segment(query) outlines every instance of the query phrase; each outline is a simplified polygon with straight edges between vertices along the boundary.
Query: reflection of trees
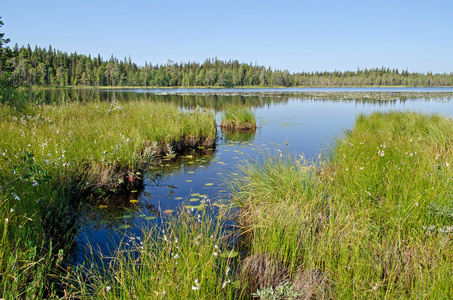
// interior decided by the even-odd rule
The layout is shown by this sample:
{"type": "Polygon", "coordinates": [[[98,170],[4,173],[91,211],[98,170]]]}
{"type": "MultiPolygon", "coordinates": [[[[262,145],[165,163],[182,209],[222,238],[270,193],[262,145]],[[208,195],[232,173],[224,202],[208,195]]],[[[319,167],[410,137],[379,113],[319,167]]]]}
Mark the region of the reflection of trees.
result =
{"type": "Polygon", "coordinates": [[[385,105],[393,103],[411,101],[419,99],[427,99],[436,101],[451,101],[452,97],[452,93],[444,92],[330,92],[271,92],[265,91],[259,92],[241,92],[240,90],[232,92],[213,91],[211,92],[191,92],[177,93],[171,89],[166,92],[155,93],[155,90],[118,90],[72,89],[41,89],[39,90],[31,90],[30,93],[45,104],[55,103],[103,101],[110,101],[114,94],[118,100],[124,102],[140,100],[175,103],[183,108],[192,109],[198,106],[208,108],[212,108],[220,111],[226,106],[264,107],[273,104],[286,103],[291,100],[308,101],[351,101],[357,104],[372,104],[385,105]]]}

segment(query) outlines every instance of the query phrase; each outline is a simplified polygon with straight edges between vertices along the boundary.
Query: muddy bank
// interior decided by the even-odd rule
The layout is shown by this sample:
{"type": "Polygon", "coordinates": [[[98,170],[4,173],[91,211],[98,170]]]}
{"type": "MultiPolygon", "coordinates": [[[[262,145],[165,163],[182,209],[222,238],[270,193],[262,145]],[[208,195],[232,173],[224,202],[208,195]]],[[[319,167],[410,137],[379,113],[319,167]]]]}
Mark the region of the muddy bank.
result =
{"type": "Polygon", "coordinates": [[[257,129],[256,123],[252,122],[238,123],[233,121],[227,120],[229,121],[222,121],[219,126],[222,130],[223,131],[227,133],[240,132],[253,132],[257,129]]]}
{"type": "Polygon", "coordinates": [[[128,199],[127,195],[134,193],[143,189],[144,176],[143,175],[145,171],[149,166],[160,162],[163,157],[170,157],[183,154],[193,149],[204,149],[212,151],[216,148],[216,139],[210,136],[202,137],[187,136],[180,139],[180,140],[167,143],[150,143],[143,150],[138,161],[135,165],[115,166],[106,166],[98,164],[84,166],[80,176],[76,179],[75,190],[78,198],[104,199],[113,198],[118,200],[124,197],[117,197],[122,194],[128,199]]]}

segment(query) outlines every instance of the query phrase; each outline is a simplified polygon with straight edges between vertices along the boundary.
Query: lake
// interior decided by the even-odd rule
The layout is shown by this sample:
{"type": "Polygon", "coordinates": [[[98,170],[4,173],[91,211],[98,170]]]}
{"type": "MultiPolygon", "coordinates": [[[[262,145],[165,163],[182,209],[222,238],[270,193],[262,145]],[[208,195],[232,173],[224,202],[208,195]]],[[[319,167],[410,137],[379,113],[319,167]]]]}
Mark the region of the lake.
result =
{"type": "Polygon", "coordinates": [[[351,129],[357,116],[374,112],[397,111],[412,111],[426,113],[436,113],[453,117],[453,88],[305,88],[299,89],[181,89],[95,90],[48,90],[47,98],[63,101],[101,101],[145,99],[152,101],[176,102],[183,110],[189,110],[198,106],[211,109],[215,112],[219,125],[223,108],[234,105],[252,108],[260,126],[255,133],[235,134],[223,133],[219,128],[217,146],[214,150],[198,149],[172,159],[164,157],[158,164],[152,165],[146,176],[144,190],[136,193],[134,197],[138,202],[126,207],[96,207],[85,203],[80,211],[84,226],[77,237],[76,250],[73,263],[81,263],[91,255],[86,246],[90,244],[93,250],[107,255],[111,253],[122,239],[140,235],[142,226],[147,223],[158,224],[162,221],[160,216],[173,214],[178,209],[187,205],[197,214],[196,206],[203,202],[222,203],[228,202],[229,194],[224,184],[230,176],[240,176],[238,168],[244,160],[258,161],[264,156],[286,154],[303,155],[307,158],[316,158],[335,144],[335,139],[339,137],[345,129],[351,129]]]}

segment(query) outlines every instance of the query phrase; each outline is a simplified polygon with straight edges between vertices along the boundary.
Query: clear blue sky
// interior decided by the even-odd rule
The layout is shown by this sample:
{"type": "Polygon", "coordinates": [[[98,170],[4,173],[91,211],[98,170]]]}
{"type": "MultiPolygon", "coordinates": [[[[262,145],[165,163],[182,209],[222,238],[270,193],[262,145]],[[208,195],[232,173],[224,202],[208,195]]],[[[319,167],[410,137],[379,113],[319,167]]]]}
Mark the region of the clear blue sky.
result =
{"type": "Polygon", "coordinates": [[[453,72],[453,0],[386,0],[378,1],[360,0],[306,1],[228,0],[193,1],[183,0],[150,0],[146,1],[86,0],[73,1],[65,0],[4,0],[0,7],[0,15],[5,25],[1,29],[11,41],[10,46],[16,44],[55,48],[67,52],[96,55],[100,53],[104,59],[109,59],[112,54],[121,60],[130,56],[136,64],[143,65],[146,61],[156,64],[166,63],[168,59],[178,62],[198,61],[203,62],[205,58],[236,59],[242,62],[250,62],[279,69],[286,69],[291,72],[310,71],[356,70],[358,68],[384,67],[407,69],[412,72],[432,71],[436,73],[453,72]]]}

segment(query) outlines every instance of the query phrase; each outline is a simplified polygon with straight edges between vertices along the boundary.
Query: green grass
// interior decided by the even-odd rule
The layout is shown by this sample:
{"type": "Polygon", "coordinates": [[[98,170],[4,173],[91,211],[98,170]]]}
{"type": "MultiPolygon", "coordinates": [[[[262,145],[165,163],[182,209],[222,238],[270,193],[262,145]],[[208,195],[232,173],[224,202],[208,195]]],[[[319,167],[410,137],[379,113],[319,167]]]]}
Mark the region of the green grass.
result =
{"type": "Polygon", "coordinates": [[[253,111],[247,108],[235,107],[230,108],[225,108],[223,113],[223,117],[220,125],[223,129],[232,130],[248,130],[256,128],[256,120],[253,111]]]}
{"type": "Polygon", "coordinates": [[[74,292],[83,299],[203,299],[235,299],[239,296],[233,287],[238,285],[234,270],[235,266],[239,257],[237,252],[227,247],[226,232],[222,221],[223,213],[219,213],[219,220],[213,219],[206,212],[207,206],[193,213],[188,210],[183,210],[176,216],[166,218],[162,225],[151,227],[145,225],[141,237],[126,237],[120,246],[109,262],[99,268],[90,268],[81,273],[77,273],[78,277],[72,281],[74,292]]]}
{"type": "Polygon", "coordinates": [[[118,107],[110,112],[111,103],[70,103],[66,105],[37,105],[25,101],[19,105],[8,103],[0,106],[0,238],[0,298],[11,299],[22,298],[27,299],[53,297],[56,291],[55,284],[61,283],[61,276],[67,271],[62,269],[72,248],[73,238],[80,226],[77,216],[78,205],[82,199],[79,192],[88,186],[101,186],[100,181],[115,184],[123,179],[138,175],[137,170],[154,159],[155,155],[163,153],[173,153],[189,146],[200,146],[207,142],[211,147],[216,135],[215,120],[212,112],[203,110],[183,112],[173,105],[142,101],[117,103],[118,107]],[[118,173],[125,173],[125,177],[114,177],[118,173]]]}
{"type": "MultiPolygon", "coordinates": [[[[293,283],[292,288],[305,295],[311,295],[317,298],[425,298],[438,299],[453,296],[453,285],[450,280],[453,267],[453,251],[451,247],[451,227],[453,219],[453,196],[451,188],[453,154],[451,148],[453,140],[453,121],[439,116],[397,112],[359,117],[353,129],[345,133],[333,151],[331,161],[317,166],[302,163],[294,158],[269,158],[263,165],[248,165],[244,167],[244,177],[234,183],[236,202],[241,209],[239,219],[248,237],[250,260],[264,254],[270,262],[283,265],[278,276],[293,283]],[[301,272],[319,276],[308,285],[300,285],[301,272]]],[[[277,282],[271,280],[259,282],[255,280],[251,290],[277,286],[277,282]]]]}

